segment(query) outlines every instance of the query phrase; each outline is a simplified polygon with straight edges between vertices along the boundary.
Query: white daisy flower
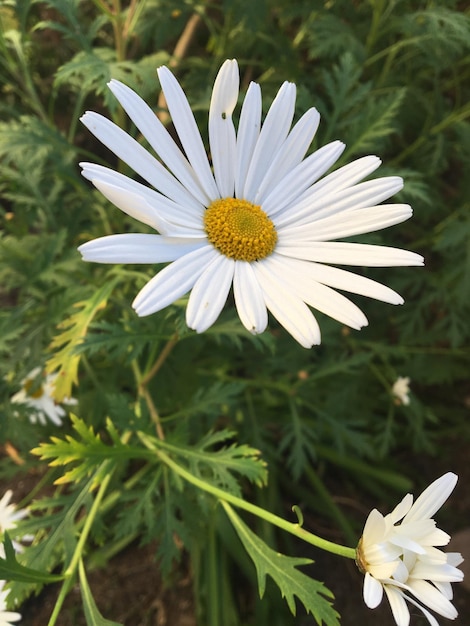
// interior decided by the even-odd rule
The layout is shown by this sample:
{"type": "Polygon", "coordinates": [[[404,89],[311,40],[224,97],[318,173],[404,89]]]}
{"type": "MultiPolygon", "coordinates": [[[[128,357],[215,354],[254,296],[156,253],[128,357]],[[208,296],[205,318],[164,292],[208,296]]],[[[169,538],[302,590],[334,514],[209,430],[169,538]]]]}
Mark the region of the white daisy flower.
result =
{"type": "Polygon", "coordinates": [[[225,61],[214,83],[209,113],[209,139],[212,169],[185,94],[170,70],[162,66],[157,72],[183,153],[151,109],[132,90],[114,79],[108,85],[160,161],[113,123],[97,113],[88,112],[81,118],[86,127],[154,189],[150,188],[100,165],[82,162],[83,175],[119,209],[155,229],[160,234],[117,234],[90,241],[79,247],[84,260],[105,263],[170,263],[146,284],[132,304],[139,316],[155,313],[191,291],[186,312],[187,325],[198,332],[203,332],[217,320],[231,288],[241,322],[251,333],[263,333],[268,323],[267,309],[304,348],[320,343],[320,330],[309,306],[357,330],[368,323],[360,309],[335,289],[367,296],[397,305],[404,301],[396,292],[372,280],[329,265],[380,266],[423,265],[423,258],[418,254],[389,247],[334,241],[341,238],[371,232],[402,222],[413,214],[409,205],[401,204],[378,205],[401,189],[404,181],[398,177],[385,177],[359,183],[382,163],[377,156],[365,156],[321,178],[340,156],[346,146],[336,140],[305,157],[320,122],[316,108],[309,109],[292,128],[296,94],[295,84],[283,83],[262,124],[260,85],[251,82],[242,105],[237,132],[231,117],[239,96],[239,72],[236,60],[225,61]]]}
{"type": "Polygon", "coordinates": [[[409,405],[410,401],[409,393],[410,389],[409,382],[410,384],[410,377],[403,377],[399,376],[395,382],[392,387],[392,394],[397,400],[399,404],[409,405]]]}
{"type": "Polygon", "coordinates": [[[464,560],[459,553],[444,553],[435,546],[446,546],[451,537],[437,527],[432,517],[447,499],[457,483],[457,475],[448,473],[432,483],[418,498],[413,505],[413,495],[408,494],[390,514],[384,516],[375,509],[369,514],[357,551],[357,565],[365,575],[364,586],[364,601],[369,608],[375,608],[380,604],[385,590],[397,626],[409,626],[410,614],[406,601],[419,608],[432,626],[439,624],[427,608],[449,619],[456,619],[457,612],[451,601],[453,597],[451,583],[463,581],[463,572],[456,567],[464,560]]]}
{"type": "MultiPolygon", "coordinates": [[[[7,530],[11,536],[11,531],[15,529],[17,525],[17,522],[24,518],[28,515],[28,509],[18,509],[15,505],[10,503],[13,494],[12,490],[7,490],[4,494],[0,501],[0,541],[3,541],[4,533],[7,530]]],[[[23,546],[12,538],[12,544],[17,552],[22,552],[24,548],[23,546]]],[[[33,538],[33,535],[26,535],[21,537],[21,541],[25,540],[30,542],[33,538]]],[[[0,543],[0,557],[5,558],[3,543],[0,543]]]]}
{"type": "Polygon", "coordinates": [[[5,581],[0,580],[0,626],[11,626],[11,622],[18,622],[22,617],[20,613],[9,611],[7,609],[7,597],[10,591],[11,590],[4,590],[5,581]]]}
{"type": "MultiPolygon", "coordinates": [[[[46,425],[48,417],[56,426],[62,426],[62,418],[67,414],[63,407],[55,402],[54,398],[56,374],[43,375],[41,368],[37,367],[32,370],[23,380],[21,390],[11,397],[11,402],[28,406],[31,410],[29,414],[29,418],[32,423],[39,421],[42,425],[46,425]]],[[[73,398],[64,398],[62,401],[63,404],[73,405],[77,404],[77,400],[73,398]]]]}

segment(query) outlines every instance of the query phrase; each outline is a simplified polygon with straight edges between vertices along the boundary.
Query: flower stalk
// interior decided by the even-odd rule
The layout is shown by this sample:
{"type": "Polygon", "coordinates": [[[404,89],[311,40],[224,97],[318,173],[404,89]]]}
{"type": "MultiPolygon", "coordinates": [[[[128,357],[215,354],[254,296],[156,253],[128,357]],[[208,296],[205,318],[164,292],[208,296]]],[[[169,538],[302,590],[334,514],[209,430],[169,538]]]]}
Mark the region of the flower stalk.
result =
{"type": "Polygon", "coordinates": [[[153,449],[158,458],[182,478],[200,489],[207,492],[216,497],[220,501],[227,502],[254,515],[312,545],[325,551],[354,560],[356,557],[356,549],[334,543],[307,531],[297,523],[289,522],[278,516],[268,511],[241,498],[227,492],[204,481],[195,476],[182,467],[177,463],[165,452],[161,449],[153,446],[153,449]]]}

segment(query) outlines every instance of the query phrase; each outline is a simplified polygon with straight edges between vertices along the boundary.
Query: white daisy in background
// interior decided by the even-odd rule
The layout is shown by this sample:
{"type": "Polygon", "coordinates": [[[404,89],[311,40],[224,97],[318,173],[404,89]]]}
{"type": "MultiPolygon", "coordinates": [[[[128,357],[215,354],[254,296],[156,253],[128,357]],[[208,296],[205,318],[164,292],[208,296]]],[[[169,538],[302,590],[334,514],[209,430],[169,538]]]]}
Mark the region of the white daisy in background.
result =
{"type": "Polygon", "coordinates": [[[392,394],[396,399],[398,404],[409,405],[410,401],[409,393],[410,389],[409,382],[410,384],[410,377],[403,377],[399,376],[395,382],[392,387],[392,394]]]}
{"type": "MultiPolygon", "coordinates": [[[[16,505],[11,503],[11,499],[13,494],[12,490],[7,490],[4,494],[0,501],[0,542],[3,541],[4,532],[8,531],[10,536],[12,531],[17,527],[17,522],[26,517],[29,513],[27,509],[17,509],[16,505]]],[[[18,552],[22,552],[24,547],[11,537],[14,548],[18,552]]],[[[34,537],[28,535],[21,537],[21,540],[31,541],[34,537]]],[[[3,544],[0,543],[0,555],[4,558],[3,544]]]]}
{"type": "Polygon", "coordinates": [[[413,214],[406,204],[378,204],[402,189],[403,181],[398,177],[385,177],[359,183],[382,163],[377,156],[365,156],[321,178],[337,160],[346,146],[335,140],[305,158],[320,121],[316,108],[309,109],[292,128],[297,90],[293,83],[283,83],[262,124],[260,85],[251,82],[242,106],[237,131],[231,118],[239,96],[239,72],[236,60],[225,61],[214,83],[209,113],[209,138],[212,169],[186,95],[169,69],[162,66],[157,72],[183,153],[151,109],[135,92],[114,79],[108,85],[160,161],[117,126],[97,113],[88,112],[81,118],[86,127],[154,189],[149,188],[99,164],[81,163],[84,176],[122,211],[155,229],[160,234],[117,234],[90,241],[79,247],[84,260],[105,263],[171,263],[147,282],[132,304],[139,316],[155,313],[191,291],[186,312],[187,326],[201,333],[214,323],[226,302],[231,286],[241,323],[252,333],[261,333],[267,328],[267,309],[304,348],[320,343],[320,330],[309,306],[357,330],[368,323],[363,311],[334,289],[360,294],[397,305],[404,301],[396,292],[372,280],[329,265],[380,266],[423,265],[422,256],[396,248],[334,241],[338,239],[379,230],[406,220],[413,214]]]}
{"type": "Polygon", "coordinates": [[[7,597],[10,590],[4,590],[5,581],[0,580],[0,626],[11,626],[11,622],[17,622],[22,618],[21,614],[7,610],[7,597]]]}
{"type": "Polygon", "coordinates": [[[456,619],[457,612],[451,601],[453,597],[451,583],[463,581],[463,572],[457,567],[463,560],[459,553],[446,553],[435,547],[447,545],[451,537],[436,527],[435,521],[431,518],[447,499],[456,485],[457,477],[454,473],[447,473],[432,483],[418,498],[413,505],[413,495],[408,494],[390,514],[384,516],[375,509],[369,514],[357,551],[357,565],[365,575],[364,586],[364,601],[369,608],[375,608],[381,603],[384,590],[388,598],[395,621],[398,626],[409,626],[410,614],[406,601],[419,608],[432,626],[439,624],[427,608],[449,619],[456,619]]]}
{"type": "MultiPolygon", "coordinates": [[[[23,379],[21,390],[11,397],[11,403],[24,404],[30,408],[29,418],[32,423],[39,421],[42,425],[46,425],[48,417],[56,426],[62,426],[62,418],[67,414],[63,407],[55,402],[54,397],[56,374],[52,374],[44,375],[40,367],[36,367],[23,379]]],[[[62,403],[68,405],[73,405],[77,404],[77,400],[73,398],[63,398],[62,403]]]]}

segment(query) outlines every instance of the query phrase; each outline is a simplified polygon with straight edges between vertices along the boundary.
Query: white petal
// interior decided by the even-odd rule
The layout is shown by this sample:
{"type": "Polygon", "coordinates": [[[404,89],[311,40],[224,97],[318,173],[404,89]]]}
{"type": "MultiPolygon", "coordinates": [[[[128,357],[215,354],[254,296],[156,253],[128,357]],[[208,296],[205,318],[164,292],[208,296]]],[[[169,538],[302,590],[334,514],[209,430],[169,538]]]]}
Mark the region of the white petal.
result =
{"type": "Polygon", "coordinates": [[[383,595],[383,586],[367,572],[364,579],[363,594],[365,604],[370,608],[373,609],[375,608],[381,603],[383,595]]]}
{"type": "Polygon", "coordinates": [[[395,507],[391,513],[386,516],[386,520],[390,525],[394,525],[400,520],[407,514],[411,507],[413,502],[413,498],[412,494],[407,494],[396,507],[395,507]]]}
{"type": "Polygon", "coordinates": [[[452,566],[456,567],[461,564],[464,560],[461,554],[462,553],[452,552],[448,552],[447,554],[446,552],[447,559],[447,563],[451,565],[452,566]]]}
{"type": "Polygon", "coordinates": [[[284,142],[272,160],[268,170],[261,183],[256,194],[255,199],[255,204],[262,204],[271,191],[274,185],[276,187],[280,180],[302,161],[312,141],[318,127],[320,119],[320,115],[316,109],[312,108],[305,113],[292,129],[284,142]]]}
{"type": "Polygon", "coordinates": [[[386,528],[384,517],[377,509],[373,509],[369,514],[364,527],[363,534],[363,541],[366,546],[375,543],[383,541],[386,528]]]}
{"type": "Polygon", "coordinates": [[[381,301],[393,304],[403,304],[403,298],[397,293],[388,287],[373,280],[342,269],[312,262],[308,262],[308,274],[312,279],[336,289],[369,297],[381,301]]]}
{"type": "Polygon", "coordinates": [[[347,265],[377,267],[404,266],[420,266],[424,264],[423,256],[404,250],[389,247],[345,242],[320,242],[308,245],[283,244],[280,240],[276,247],[276,252],[283,255],[306,260],[324,263],[331,263],[341,265],[347,265]]]}
{"type": "Polygon", "coordinates": [[[226,301],[232,282],[235,264],[234,260],[219,254],[210,263],[195,283],[190,295],[186,311],[186,320],[188,327],[194,329],[199,333],[203,332],[213,324],[218,317],[226,301]]]}
{"type": "Polygon", "coordinates": [[[243,198],[243,192],[247,175],[255,147],[259,136],[261,125],[261,114],[262,110],[261,91],[259,85],[252,82],[249,86],[243,104],[240,116],[237,137],[236,166],[235,173],[235,196],[238,198],[243,198]]]}
{"type": "Polygon", "coordinates": [[[46,398],[42,397],[42,409],[47,416],[55,425],[60,426],[62,425],[62,421],[61,417],[64,417],[66,413],[60,405],[56,405],[52,399],[47,397],[46,398]]]}
{"type": "Polygon", "coordinates": [[[174,176],[156,159],[136,141],[112,122],[97,113],[88,112],[80,118],[83,124],[106,146],[117,156],[131,167],[138,174],[157,189],[177,203],[198,209],[200,204],[174,176]]]}
{"type": "MultiPolygon", "coordinates": [[[[368,564],[368,570],[371,575],[378,580],[381,581],[388,579],[393,576],[399,566],[400,562],[399,560],[394,560],[375,564],[368,564]]],[[[390,558],[390,554],[386,552],[386,558],[390,558]]],[[[398,554],[395,556],[399,556],[399,552],[398,554]]]]}
{"type": "Polygon", "coordinates": [[[164,308],[188,292],[213,258],[220,253],[211,246],[206,246],[181,257],[163,269],[147,283],[139,293],[132,304],[138,315],[143,316],[149,315],[164,308]]]}
{"type": "Polygon", "coordinates": [[[127,190],[101,181],[92,181],[95,187],[109,200],[116,206],[128,215],[141,222],[151,226],[158,231],[158,223],[154,209],[149,204],[145,198],[127,190]]]}
{"type": "Polygon", "coordinates": [[[101,183],[125,190],[145,199],[153,210],[153,217],[149,216],[149,222],[151,226],[150,219],[154,220],[162,234],[171,234],[161,231],[162,223],[168,222],[171,229],[174,224],[180,232],[183,227],[188,232],[194,229],[201,233],[203,229],[203,215],[204,207],[200,204],[195,205],[193,201],[192,205],[180,204],[153,190],[111,169],[92,163],[83,162],[79,164],[83,168],[82,175],[96,186],[101,183]]]}
{"type": "Polygon", "coordinates": [[[206,194],[212,201],[220,196],[211,171],[202,140],[195,120],[187,99],[182,89],[174,76],[169,69],[163,66],[157,70],[161,85],[174,126],[188,159],[197,175],[206,194]]]}
{"type": "Polygon", "coordinates": [[[436,587],[443,595],[446,599],[451,600],[453,599],[453,593],[452,584],[449,582],[443,582],[437,581],[433,579],[433,583],[436,587]]]}
{"type": "Polygon", "coordinates": [[[308,269],[309,262],[301,261],[280,256],[274,253],[266,260],[273,272],[283,277],[294,293],[310,306],[335,319],[355,329],[359,329],[368,324],[366,317],[357,306],[342,295],[336,292],[329,287],[311,279],[308,275],[308,269]]]}
{"type": "Polygon", "coordinates": [[[22,617],[22,615],[16,612],[6,611],[1,610],[3,611],[2,612],[0,616],[1,617],[3,626],[10,626],[8,622],[16,621],[20,620],[22,617]]]}
{"type": "Polygon", "coordinates": [[[199,240],[169,237],[159,235],[135,233],[137,234],[116,234],[95,239],[81,245],[78,249],[85,261],[105,263],[134,263],[153,264],[173,261],[191,252],[207,246],[207,240],[202,238],[199,240]]]}
{"type": "Polygon", "coordinates": [[[363,179],[377,169],[381,164],[381,160],[377,156],[369,155],[356,160],[334,171],[311,187],[306,193],[315,194],[321,192],[324,197],[332,192],[336,192],[345,189],[354,185],[359,181],[363,179]]]}
{"type": "Polygon", "coordinates": [[[374,232],[402,222],[410,218],[412,214],[411,206],[402,204],[390,204],[358,209],[346,210],[323,219],[298,226],[294,225],[282,229],[282,241],[326,241],[338,239],[355,235],[374,232]]]}
{"type": "Polygon", "coordinates": [[[449,619],[455,619],[458,615],[457,611],[450,601],[441,594],[440,591],[431,584],[426,581],[420,580],[410,580],[408,587],[412,592],[418,601],[437,613],[449,619]]]}
{"type": "Polygon", "coordinates": [[[235,264],[235,269],[233,283],[234,298],[238,314],[242,323],[248,331],[254,334],[262,333],[266,328],[268,321],[267,311],[262,291],[254,274],[251,264],[247,262],[239,261],[235,264]]]}
{"type": "Polygon", "coordinates": [[[443,504],[449,497],[456,485],[458,478],[454,473],[448,472],[428,486],[422,494],[417,499],[409,512],[404,519],[404,522],[431,517],[443,504]]]}
{"type": "Polygon", "coordinates": [[[202,189],[194,172],[187,160],[171,136],[152,109],[131,89],[117,80],[111,80],[107,85],[119,101],[132,121],[142,134],[156,153],[173,173],[198,201],[206,206],[210,200],[202,189]]]}
{"type": "Polygon", "coordinates": [[[415,541],[410,537],[405,534],[394,534],[391,538],[392,543],[405,549],[418,554],[425,554],[426,552],[425,548],[418,542],[420,541],[415,541]]]}
{"type": "Polygon", "coordinates": [[[305,348],[309,348],[320,343],[321,339],[320,330],[317,322],[312,313],[302,300],[294,294],[281,278],[272,274],[266,263],[267,258],[252,265],[256,277],[264,294],[264,299],[267,307],[283,327],[305,348]]]}
{"type": "Polygon", "coordinates": [[[345,144],[339,141],[335,141],[322,147],[309,156],[283,178],[273,183],[274,185],[271,191],[263,201],[263,210],[271,217],[288,205],[290,206],[299,199],[306,189],[312,186],[314,182],[328,170],[337,160],[345,148],[345,144]]]}
{"type": "Polygon", "coordinates": [[[411,578],[430,580],[433,582],[460,582],[463,580],[464,576],[462,571],[450,565],[444,564],[440,566],[436,566],[428,565],[422,562],[418,561],[410,574],[411,578]]]}
{"type": "Polygon", "coordinates": [[[420,609],[427,619],[430,625],[433,626],[439,626],[439,624],[433,615],[428,611],[420,604],[415,601],[410,597],[408,595],[404,594],[404,596],[408,602],[409,602],[415,606],[420,609]]]}
{"type": "Polygon", "coordinates": [[[388,598],[392,612],[394,618],[397,626],[409,626],[410,618],[410,613],[405,600],[401,591],[396,588],[389,585],[385,585],[384,588],[388,598]]]}
{"type": "Polygon", "coordinates": [[[335,189],[329,193],[319,192],[305,200],[301,199],[289,208],[284,209],[282,213],[273,219],[275,226],[279,229],[288,226],[298,226],[322,219],[331,215],[338,214],[348,210],[355,210],[373,206],[388,198],[401,189],[403,183],[401,178],[395,177],[387,177],[372,180],[339,190],[335,189]]]}
{"type": "Polygon", "coordinates": [[[226,60],[222,66],[216,78],[213,89],[209,114],[209,139],[215,178],[221,197],[232,197],[234,192],[235,178],[236,144],[235,130],[232,119],[232,114],[237,102],[239,86],[239,72],[236,60],[226,60]]]}
{"type": "Polygon", "coordinates": [[[280,88],[267,114],[255,147],[243,191],[243,197],[252,203],[259,187],[270,165],[275,154],[286,138],[293,119],[295,103],[296,88],[294,84],[285,82],[280,88]]]}

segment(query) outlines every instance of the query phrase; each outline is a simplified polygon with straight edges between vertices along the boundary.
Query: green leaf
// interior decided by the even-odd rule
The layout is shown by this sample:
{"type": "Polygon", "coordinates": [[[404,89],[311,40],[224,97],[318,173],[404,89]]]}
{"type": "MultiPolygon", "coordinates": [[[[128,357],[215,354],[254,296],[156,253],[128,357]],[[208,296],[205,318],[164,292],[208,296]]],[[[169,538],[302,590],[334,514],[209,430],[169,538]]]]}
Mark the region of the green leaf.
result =
{"type": "Polygon", "coordinates": [[[12,543],[8,535],[7,531],[4,532],[3,543],[5,550],[5,559],[0,557],[0,580],[15,580],[20,582],[33,583],[50,583],[63,580],[64,577],[60,575],[54,575],[24,566],[18,563],[12,543]]]}
{"type": "Polygon", "coordinates": [[[123,626],[116,622],[108,620],[102,617],[97,607],[91,592],[86,576],[82,560],[79,565],[80,586],[84,612],[86,620],[87,626],[123,626]]]}
{"type": "Polygon", "coordinates": [[[333,594],[322,583],[311,578],[298,570],[298,566],[305,565],[312,563],[312,559],[289,557],[273,550],[251,531],[227,503],[223,503],[226,512],[247,552],[256,566],[260,598],[264,595],[267,573],[271,576],[285,598],[292,614],[296,614],[295,595],[301,601],[307,613],[311,613],[320,626],[324,623],[328,626],[339,626],[339,616],[327,598],[333,598],[333,594]]]}
{"type": "Polygon", "coordinates": [[[58,350],[46,363],[46,371],[50,373],[58,371],[58,375],[55,384],[55,400],[60,403],[64,398],[71,396],[73,384],[78,384],[78,367],[80,359],[80,355],[76,353],[75,347],[80,344],[85,336],[89,325],[99,310],[105,307],[108,299],[118,280],[116,278],[104,284],[90,299],[74,304],[81,309],[62,322],[59,327],[63,331],[53,339],[49,348],[58,350]]]}
{"type": "Polygon", "coordinates": [[[225,430],[209,433],[194,447],[177,446],[160,440],[143,433],[137,433],[146,446],[150,448],[161,448],[186,461],[188,470],[194,475],[221,488],[225,489],[236,495],[241,495],[241,488],[233,473],[237,474],[246,478],[251,482],[261,487],[267,484],[267,471],[265,461],[260,458],[260,451],[246,444],[238,445],[234,444],[227,446],[220,447],[221,443],[234,438],[235,431],[225,430]],[[218,447],[215,451],[207,449],[214,446],[218,447]]]}
{"type": "MultiPolygon", "coordinates": [[[[68,470],[56,480],[54,484],[62,484],[84,480],[105,460],[124,455],[126,447],[117,440],[117,433],[109,420],[108,423],[108,431],[113,439],[113,447],[102,442],[100,435],[95,433],[93,427],[89,426],[81,419],[72,414],[70,418],[74,429],[78,435],[77,439],[67,434],[65,440],[53,436],[50,443],[42,443],[31,451],[35,455],[40,456],[41,460],[49,460],[49,466],[59,466],[77,463],[77,465],[68,470]]],[[[97,487],[102,479],[102,471],[96,471],[91,488],[97,487]]]]}

